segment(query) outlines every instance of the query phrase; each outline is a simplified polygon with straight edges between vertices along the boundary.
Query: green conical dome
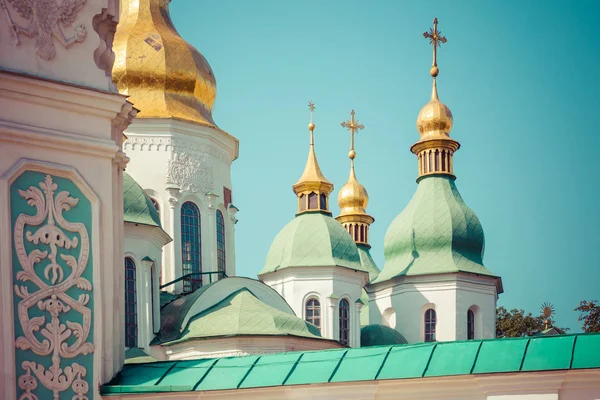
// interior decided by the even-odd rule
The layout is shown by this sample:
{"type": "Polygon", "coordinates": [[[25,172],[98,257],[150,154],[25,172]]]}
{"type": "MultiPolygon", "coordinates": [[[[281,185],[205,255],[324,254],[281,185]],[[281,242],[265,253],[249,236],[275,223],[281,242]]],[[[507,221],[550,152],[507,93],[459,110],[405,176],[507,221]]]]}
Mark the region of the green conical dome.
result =
{"type": "Polygon", "coordinates": [[[275,238],[269,250],[263,270],[258,274],[260,275],[291,267],[330,266],[338,266],[360,271],[364,271],[356,244],[343,226],[333,218],[325,213],[318,212],[299,214],[283,228],[275,238]]]}
{"type": "Polygon", "coordinates": [[[456,187],[453,178],[448,176],[429,176],[421,179],[415,194],[405,209],[394,219],[385,236],[384,247],[385,262],[383,270],[374,281],[379,282],[403,275],[407,276],[459,272],[464,272],[497,277],[485,268],[482,261],[484,250],[484,233],[479,220],[473,211],[465,204],[456,187]]]}
{"type": "Polygon", "coordinates": [[[361,347],[385,345],[406,344],[408,343],[402,334],[390,327],[384,325],[372,324],[373,325],[368,325],[361,328],[361,347]]]}

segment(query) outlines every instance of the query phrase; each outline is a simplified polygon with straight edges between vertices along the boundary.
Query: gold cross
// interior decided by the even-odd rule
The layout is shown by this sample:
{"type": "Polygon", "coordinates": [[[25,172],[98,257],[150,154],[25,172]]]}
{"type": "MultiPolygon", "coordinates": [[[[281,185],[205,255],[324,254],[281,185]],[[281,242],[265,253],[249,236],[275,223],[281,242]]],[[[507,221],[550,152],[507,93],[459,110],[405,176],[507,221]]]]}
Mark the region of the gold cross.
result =
{"type": "Polygon", "coordinates": [[[429,43],[433,45],[433,62],[432,66],[437,67],[437,47],[441,46],[442,43],[446,43],[447,41],[446,37],[442,36],[440,30],[439,32],[437,28],[438,22],[437,18],[434,18],[433,22],[434,26],[428,32],[424,32],[423,35],[426,39],[429,39],[429,43]]]}
{"type": "Polygon", "coordinates": [[[360,124],[358,120],[355,120],[355,112],[353,109],[351,112],[351,117],[349,121],[343,122],[342,121],[341,126],[348,129],[351,133],[351,147],[350,151],[353,152],[354,150],[354,134],[360,130],[364,130],[364,125],[360,124]]]}

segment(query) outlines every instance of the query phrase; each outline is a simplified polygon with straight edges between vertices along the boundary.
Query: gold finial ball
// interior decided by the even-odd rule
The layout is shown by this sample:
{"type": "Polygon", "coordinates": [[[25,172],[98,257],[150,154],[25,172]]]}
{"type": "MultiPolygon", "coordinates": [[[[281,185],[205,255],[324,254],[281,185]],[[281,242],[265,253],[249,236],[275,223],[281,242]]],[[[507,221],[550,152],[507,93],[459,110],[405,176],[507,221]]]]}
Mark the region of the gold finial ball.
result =
{"type": "Polygon", "coordinates": [[[311,122],[311,123],[308,124],[308,128],[310,131],[314,131],[315,127],[315,124],[311,122]]]}
{"type": "Polygon", "coordinates": [[[437,77],[439,73],[439,68],[435,65],[431,67],[430,72],[431,76],[435,78],[436,77],[437,77]]]}
{"type": "Polygon", "coordinates": [[[350,150],[348,154],[348,156],[350,159],[354,159],[356,156],[356,152],[354,150],[350,150]]]}

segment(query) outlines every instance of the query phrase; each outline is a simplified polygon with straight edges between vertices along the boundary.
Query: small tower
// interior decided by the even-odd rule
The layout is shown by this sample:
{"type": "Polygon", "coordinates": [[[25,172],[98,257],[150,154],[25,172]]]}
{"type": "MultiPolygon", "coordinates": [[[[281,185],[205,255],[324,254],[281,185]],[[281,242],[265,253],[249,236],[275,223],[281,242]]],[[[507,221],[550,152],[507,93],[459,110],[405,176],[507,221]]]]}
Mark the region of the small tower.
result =
{"type": "Polygon", "coordinates": [[[431,99],[421,110],[417,119],[417,128],[421,138],[410,149],[418,158],[417,190],[409,203],[389,226],[384,243],[385,264],[380,274],[367,287],[371,323],[378,323],[378,318],[385,324],[393,323],[396,329],[411,343],[425,341],[441,341],[495,337],[495,314],[497,297],[503,291],[501,278],[490,271],[483,265],[484,231],[475,213],[465,204],[456,186],[453,168],[453,156],[460,144],[449,136],[453,123],[453,117],[448,107],[439,100],[436,81],[439,73],[436,48],[447,41],[437,29],[437,19],[433,19],[433,28],[423,34],[433,46],[433,61],[430,73],[433,79],[431,99]]]}
{"type": "Polygon", "coordinates": [[[362,266],[359,251],[353,239],[343,226],[332,217],[329,208],[329,196],[334,186],[325,178],[318,164],[314,148],[314,126],[312,119],[314,104],[310,102],[311,121],[309,125],[310,145],[307,163],[301,178],[292,186],[298,200],[298,208],[296,216],[280,231],[271,244],[264,267],[259,274],[259,279],[279,292],[293,309],[296,314],[317,327],[323,337],[337,340],[344,345],[352,347],[360,347],[360,313],[363,303],[360,299],[365,285],[369,280],[368,272],[362,266]]]}
{"type": "MultiPolygon", "coordinates": [[[[349,121],[342,122],[341,126],[347,129],[350,133],[350,149],[348,155],[350,159],[350,174],[347,183],[340,190],[338,196],[338,204],[340,208],[340,215],[335,219],[342,224],[350,234],[357,246],[360,256],[361,264],[365,270],[369,272],[369,281],[375,279],[380,272],[375,262],[370,254],[369,233],[369,227],[374,222],[374,218],[366,212],[369,197],[365,187],[358,182],[355,172],[355,163],[356,153],[354,143],[354,135],[359,131],[364,129],[364,125],[360,124],[358,120],[355,120],[355,111],[351,110],[349,121]]],[[[360,298],[364,304],[361,310],[361,327],[369,324],[369,315],[368,296],[365,290],[360,298]]]]}

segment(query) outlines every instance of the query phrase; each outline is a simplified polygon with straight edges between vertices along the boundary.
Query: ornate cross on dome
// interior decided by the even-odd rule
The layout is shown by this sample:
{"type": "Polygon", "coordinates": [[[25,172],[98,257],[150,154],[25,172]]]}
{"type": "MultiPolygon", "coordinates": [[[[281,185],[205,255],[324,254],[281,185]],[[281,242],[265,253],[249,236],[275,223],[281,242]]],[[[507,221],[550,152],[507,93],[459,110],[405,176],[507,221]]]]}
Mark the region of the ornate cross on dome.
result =
{"type": "Polygon", "coordinates": [[[341,126],[348,129],[351,133],[351,147],[349,155],[350,159],[354,159],[355,155],[354,148],[354,134],[360,130],[364,130],[364,125],[360,124],[358,120],[355,120],[355,112],[353,109],[351,112],[351,117],[349,121],[343,122],[342,121],[341,126]]]}
{"type": "Polygon", "coordinates": [[[437,47],[441,46],[442,43],[446,43],[447,41],[446,37],[442,36],[441,31],[437,30],[438,21],[435,17],[433,21],[434,26],[429,31],[423,33],[424,38],[429,39],[429,43],[433,45],[433,61],[432,65],[431,74],[434,77],[436,77],[439,71],[437,67],[437,47]]]}
{"type": "Polygon", "coordinates": [[[310,133],[310,144],[311,146],[314,145],[314,140],[313,133],[315,126],[315,125],[312,121],[312,116],[314,109],[315,111],[315,106],[313,102],[311,101],[309,101],[308,108],[309,106],[310,114],[310,122],[308,126],[310,133]]]}

